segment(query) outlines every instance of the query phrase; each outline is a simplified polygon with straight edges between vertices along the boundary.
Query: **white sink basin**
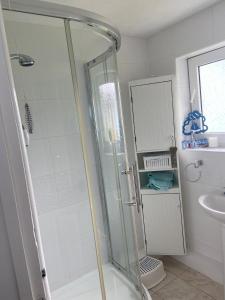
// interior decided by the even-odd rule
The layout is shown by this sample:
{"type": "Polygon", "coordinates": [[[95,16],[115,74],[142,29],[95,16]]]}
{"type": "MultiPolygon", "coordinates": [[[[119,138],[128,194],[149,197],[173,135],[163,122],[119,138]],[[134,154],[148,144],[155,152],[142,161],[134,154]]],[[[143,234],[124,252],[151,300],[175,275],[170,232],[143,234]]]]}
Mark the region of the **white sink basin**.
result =
{"type": "MultiPolygon", "coordinates": [[[[225,273],[225,195],[213,194],[206,194],[208,195],[203,195],[199,197],[198,201],[203,210],[210,216],[215,219],[222,223],[222,239],[223,255],[224,275],[225,273]]],[[[224,296],[225,294],[225,276],[224,278],[224,296]]]]}
{"type": "Polygon", "coordinates": [[[204,210],[207,214],[221,222],[221,223],[225,224],[225,195],[209,194],[207,195],[203,195],[199,197],[198,201],[200,205],[204,210]]]}

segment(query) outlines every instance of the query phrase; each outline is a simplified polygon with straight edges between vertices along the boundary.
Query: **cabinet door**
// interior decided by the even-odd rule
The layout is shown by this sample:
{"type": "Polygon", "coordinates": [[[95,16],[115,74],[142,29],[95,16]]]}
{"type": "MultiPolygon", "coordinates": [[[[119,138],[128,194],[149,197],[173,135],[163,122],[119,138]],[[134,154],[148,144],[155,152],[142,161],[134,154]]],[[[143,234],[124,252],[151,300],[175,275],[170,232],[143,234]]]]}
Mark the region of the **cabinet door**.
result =
{"type": "Polygon", "coordinates": [[[155,195],[142,195],[143,207],[144,221],[145,231],[147,243],[147,253],[152,254],[181,255],[185,253],[184,245],[183,230],[181,208],[179,194],[159,194],[155,195]]]}
{"type": "Polygon", "coordinates": [[[160,82],[134,86],[131,87],[132,98],[133,114],[134,124],[136,139],[136,143],[137,151],[165,150],[171,148],[169,147],[174,146],[174,135],[173,112],[172,87],[172,81],[167,81],[163,82],[160,82]]]}

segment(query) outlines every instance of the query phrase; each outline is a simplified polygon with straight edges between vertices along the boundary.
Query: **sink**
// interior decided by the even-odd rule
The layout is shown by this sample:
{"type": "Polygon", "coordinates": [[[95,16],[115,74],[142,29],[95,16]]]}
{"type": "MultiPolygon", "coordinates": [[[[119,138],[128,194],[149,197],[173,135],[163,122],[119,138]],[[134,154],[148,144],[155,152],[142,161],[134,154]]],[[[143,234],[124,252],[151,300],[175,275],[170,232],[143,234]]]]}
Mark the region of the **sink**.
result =
{"type": "Polygon", "coordinates": [[[207,214],[224,224],[225,224],[225,195],[209,194],[207,195],[203,195],[199,197],[198,201],[200,205],[207,214]]]}
{"type": "MultiPolygon", "coordinates": [[[[198,201],[201,207],[207,214],[221,223],[222,223],[222,242],[223,252],[223,256],[224,276],[225,274],[225,195],[218,194],[214,193],[216,194],[211,194],[203,195],[199,197],[198,201]]],[[[225,294],[225,276],[224,278],[224,296],[225,294]]]]}

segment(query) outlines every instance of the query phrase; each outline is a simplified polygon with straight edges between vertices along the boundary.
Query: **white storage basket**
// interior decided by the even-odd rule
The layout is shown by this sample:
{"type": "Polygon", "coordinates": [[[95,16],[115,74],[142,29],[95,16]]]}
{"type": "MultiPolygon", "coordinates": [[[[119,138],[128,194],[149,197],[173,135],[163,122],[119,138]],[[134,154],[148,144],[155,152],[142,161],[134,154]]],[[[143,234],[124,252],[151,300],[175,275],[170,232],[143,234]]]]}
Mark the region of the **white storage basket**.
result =
{"type": "Polygon", "coordinates": [[[171,169],[171,158],[170,154],[162,154],[164,155],[154,156],[149,156],[143,157],[144,163],[144,168],[147,170],[162,170],[171,169]]]}

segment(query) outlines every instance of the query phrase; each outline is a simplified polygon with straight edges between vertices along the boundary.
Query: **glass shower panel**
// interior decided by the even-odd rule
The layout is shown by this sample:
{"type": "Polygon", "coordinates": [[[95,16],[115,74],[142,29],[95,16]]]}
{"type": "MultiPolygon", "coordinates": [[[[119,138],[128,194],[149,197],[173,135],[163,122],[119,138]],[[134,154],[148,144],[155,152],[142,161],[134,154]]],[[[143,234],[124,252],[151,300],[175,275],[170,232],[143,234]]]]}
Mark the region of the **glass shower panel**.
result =
{"type": "Polygon", "coordinates": [[[108,234],[107,215],[104,202],[101,195],[102,190],[102,186],[99,185],[98,176],[99,161],[95,153],[96,137],[93,128],[93,124],[90,113],[89,97],[89,93],[86,75],[86,68],[85,70],[86,63],[107,50],[111,46],[112,42],[93,30],[93,28],[81,23],[71,21],[70,25],[72,45],[75,60],[76,76],[78,85],[80,104],[84,126],[83,126],[85,133],[85,142],[89,150],[88,153],[89,174],[91,178],[91,187],[93,199],[93,205],[95,208],[96,224],[98,232],[98,238],[100,245],[100,250],[103,263],[107,264],[111,255],[111,242],[108,234]]]}
{"type": "Polygon", "coordinates": [[[113,130],[114,126],[113,125],[114,120],[118,122],[118,113],[114,105],[113,108],[109,97],[116,97],[114,84],[107,81],[107,76],[104,62],[103,62],[90,69],[90,75],[92,86],[95,117],[99,151],[101,163],[102,178],[103,180],[105,197],[107,204],[107,212],[109,225],[112,257],[113,262],[125,270],[128,268],[128,257],[125,232],[122,215],[122,202],[120,185],[117,166],[116,155],[117,149],[116,140],[119,128],[117,130],[113,130]]]}
{"type": "Polygon", "coordinates": [[[106,205],[108,213],[109,233],[111,241],[112,255],[112,262],[124,272],[134,283],[139,290],[141,290],[136,239],[133,223],[133,209],[137,208],[129,205],[133,202],[130,191],[133,187],[132,174],[128,175],[123,175],[127,167],[127,155],[125,147],[125,141],[123,129],[122,116],[120,102],[119,87],[117,77],[116,55],[113,49],[112,51],[94,61],[88,67],[91,85],[93,108],[97,134],[102,176],[105,194],[106,205]]]}
{"type": "Polygon", "coordinates": [[[134,240],[134,236],[127,238],[127,234],[135,234],[126,228],[131,225],[131,220],[125,220],[126,217],[130,218],[131,214],[125,211],[131,207],[123,208],[124,202],[129,202],[129,193],[128,184],[126,176],[120,178],[120,173],[123,165],[125,168],[125,156],[123,134],[119,103],[118,84],[116,78],[117,71],[115,65],[113,65],[114,60],[107,62],[107,57],[116,55],[112,50],[113,46],[112,42],[93,31],[92,28],[70,21],[72,44],[72,49],[74,53],[75,61],[77,83],[79,91],[79,97],[83,112],[83,117],[86,121],[87,126],[85,135],[87,143],[92,141],[94,147],[92,160],[90,158],[90,163],[96,171],[92,173],[92,181],[97,180],[96,185],[101,188],[94,196],[94,204],[97,209],[97,223],[101,246],[101,253],[104,260],[103,271],[107,299],[140,299],[141,295],[137,291],[131,281],[122,276],[119,270],[133,281],[138,289],[141,290],[137,269],[137,256],[134,255],[134,244],[130,245],[134,240]],[[108,244],[108,256],[103,255],[106,244],[108,244]],[[110,68],[114,74],[112,77],[110,68]],[[135,269],[136,272],[130,272],[135,269]]]}
{"type": "Polygon", "coordinates": [[[121,106],[119,88],[118,76],[117,67],[116,54],[113,50],[112,54],[106,60],[107,80],[114,89],[114,94],[113,103],[115,114],[118,116],[115,120],[113,125],[117,132],[115,143],[116,143],[115,152],[116,160],[115,160],[118,176],[119,185],[121,190],[122,206],[122,212],[123,216],[126,235],[126,239],[128,251],[128,270],[131,277],[135,282],[139,276],[139,268],[136,237],[136,232],[134,228],[134,210],[138,210],[138,206],[129,206],[128,204],[133,202],[138,205],[133,198],[136,196],[134,178],[135,174],[124,175],[124,170],[126,170],[128,165],[126,148],[125,143],[125,139],[122,110],[121,106]]]}
{"type": "Polygon", "coordinates": [[[34,60],[34,65],[29,67],[22,66],[20,60],[16,59],[12,60],[12,66],[20,114],[27,145],[27,151],[35,198],[48,278],[53,300],[70,299],[85,295],[89,300],[94,294],[97,299],[102,299],[97,268],[95,245],[89,202],[87,184],[80,135],[78,117],[75,101],[65,30],[63,20],[35,15],[11,12],[4,12],[5,25],[10,53],[30,55],[34,60]],[[86,284],[88,277],[91,281],[90,284],[86,284]],[[83,279],[86,274],[92,275],[83,279]],[[82,285],[82,280],[86,283],[82,285]]]}

